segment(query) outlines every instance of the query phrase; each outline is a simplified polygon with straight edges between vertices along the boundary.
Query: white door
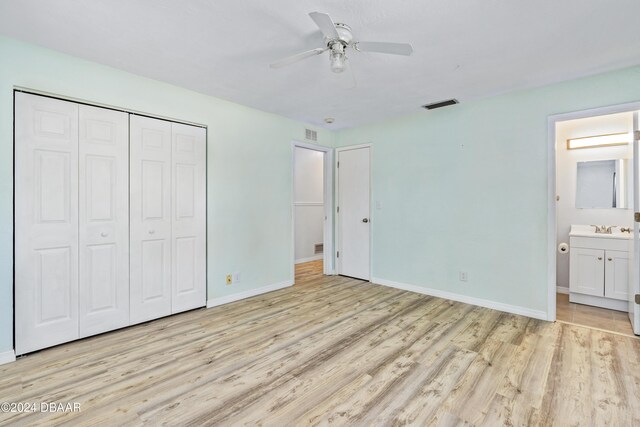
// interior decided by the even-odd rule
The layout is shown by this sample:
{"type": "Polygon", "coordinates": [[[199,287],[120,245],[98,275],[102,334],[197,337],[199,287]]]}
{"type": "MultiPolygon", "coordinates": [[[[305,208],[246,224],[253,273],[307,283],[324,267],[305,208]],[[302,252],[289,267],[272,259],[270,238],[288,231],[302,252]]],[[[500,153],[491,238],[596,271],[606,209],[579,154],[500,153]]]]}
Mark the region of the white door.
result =
{"type": "Polygon", "coordinates": [[[337,215],[338,221],[338,241],[337,268],[338,274],[349,276],[366,280],[370,280],[370,147],[338,150],[337,166],[338,192],[337,215]]]}
{"type": "Polygon", "coordinates": [[[581,248],[573,248],[570,253],[571,261],[571,265],[576,267],[574,272],[570,277],[570,291],[573,292],[601,297],[604,297],[604,275],[605,271],[604,250],[581,248]]]}
{"type": "Polygon", "coordinates": [[[15,99],[15,308],[16,354],[22,354],[78,338],[78,104],[16,92],[15,99]]]}
{"type": "MultiPolygon", "coordinates": [[[[635,222],[633,236],[633,252],[631,278],[629,285],[628,299],[629,303],[628,307],[628,311],[634,333],[640,336],[640,299],[640,267],[640,222],[635,222]]],[[[640,151],[639,147],[640,131],[638,112],[633,112],[633,128],[634,132],[633,145],[633,187],[634,211],[636,214],[640,212],[640,172],[639,166],[640,160],[640,151]]]]}
{"type": "Polygon", "coordinates": [[[81,105],[79,109],[79,273],[80,280],[79,295],[80,337],[88,336],[129,325],[129,182],[128,113],[81,105]]]}
{"type": "Polygon", "coordinates": [[[206,129],[182,124],[172,123],[172,170],[173,174],[172,193],[172,314],[206,305],[206,187],[205,169],[206,155],[206,129]]]}
{"type": "Polygon", "coordinates": [[[138,323],[171,314],[171,229],[172,225],[171,212],[171,123],[163,120],[131,115],[130,121],[130,323],[138,323]]]}

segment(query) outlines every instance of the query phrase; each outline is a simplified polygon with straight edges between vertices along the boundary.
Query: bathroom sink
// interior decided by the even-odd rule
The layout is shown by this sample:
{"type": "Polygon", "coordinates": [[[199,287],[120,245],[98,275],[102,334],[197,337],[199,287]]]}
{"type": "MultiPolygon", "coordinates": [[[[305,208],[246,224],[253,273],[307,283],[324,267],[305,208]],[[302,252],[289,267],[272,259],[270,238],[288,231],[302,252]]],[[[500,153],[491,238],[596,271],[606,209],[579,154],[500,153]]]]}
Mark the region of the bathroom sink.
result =
{"type": "Polygon", "coordinates": [[[574,237],[593,237],[598,238],[621,239],[632,239],[632,233],[628,232],[622,232],[620,226],[611,226],[611,233],[597,233],[596,228],[592,225],[572,225],[570,231],[569,236],[574,237]]]}

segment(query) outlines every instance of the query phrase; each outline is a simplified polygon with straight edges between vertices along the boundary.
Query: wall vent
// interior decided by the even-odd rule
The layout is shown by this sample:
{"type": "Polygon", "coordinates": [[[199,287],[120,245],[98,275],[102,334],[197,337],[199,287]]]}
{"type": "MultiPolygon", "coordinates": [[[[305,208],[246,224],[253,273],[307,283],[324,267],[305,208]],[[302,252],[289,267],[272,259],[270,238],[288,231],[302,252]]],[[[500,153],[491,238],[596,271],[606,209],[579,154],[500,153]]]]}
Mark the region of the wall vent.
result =
{"type": "Polygon", "coordinates": [[[440,108],[447,106],[454,105],[459,103],[458,100],[454,99],[449,99],[451,100],[447,100],[433,103],[429,104],[423,105],[423,108],[430,110],[440,108]]]}
{"type": "Polygon", "coordinates": [[[317,141],[317,131],[316,131],[309,129],[305,129],[305,139],[312,141],[317,141]]]}
{"type": "Polygon", "coordinates": [[[319,243],[314,245],[315,247],[315,254],[322,254],[323,252],[323,243],[319,243]]]}

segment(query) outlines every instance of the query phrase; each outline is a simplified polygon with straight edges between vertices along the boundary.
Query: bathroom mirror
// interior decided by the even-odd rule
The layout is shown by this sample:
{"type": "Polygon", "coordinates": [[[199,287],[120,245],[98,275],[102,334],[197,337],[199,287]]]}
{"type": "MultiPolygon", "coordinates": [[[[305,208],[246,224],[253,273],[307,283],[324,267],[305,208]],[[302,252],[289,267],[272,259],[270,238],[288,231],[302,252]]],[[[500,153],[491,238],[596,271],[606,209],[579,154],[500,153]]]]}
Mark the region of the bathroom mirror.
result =
{"type": "Polygon", "coordinates": [[[615,159],[613,160],[605,160],[578,162],[577,169],[576,208],[628,208],[629,194],[628,184],[629,180],[628,176],[630,172],[628,168],[627,159],[615,159]]]}

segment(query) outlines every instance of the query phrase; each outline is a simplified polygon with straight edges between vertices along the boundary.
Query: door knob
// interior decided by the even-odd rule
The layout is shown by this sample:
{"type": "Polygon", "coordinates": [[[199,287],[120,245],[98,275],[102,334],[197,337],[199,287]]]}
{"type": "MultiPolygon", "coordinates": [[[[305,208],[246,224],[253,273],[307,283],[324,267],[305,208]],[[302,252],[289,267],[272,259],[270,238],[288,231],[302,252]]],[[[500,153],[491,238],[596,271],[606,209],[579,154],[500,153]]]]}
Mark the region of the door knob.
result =
{"type": "Polygon", "coordinates": [[[602,257],[598,257],[598,260],[602,260],[603,258],[602,257]]]}
{"type": "Polygon", "coordinates": [[[612,261],[612,257],[611,259],[609,256],[608,261],[612,261]]]}
{"type": "Polygon", "coordinates": [[[108,235],[108,233],[106,232],[101,232],[101,236],[103,237],[107,237],[108,235]]]}
{"type": "Polygon", "coordinates": [[[369,222],[368,218],[363,218],[365,219],[362,219],[363,224],[364,223],[368,223],[369,222]]]}
{"type": "Polygon", "coordinates": [[[152,229],[151,231],[150,229],[148,233],[150,234],[154,234],[155,232],[156,231],[152,229]]]}

